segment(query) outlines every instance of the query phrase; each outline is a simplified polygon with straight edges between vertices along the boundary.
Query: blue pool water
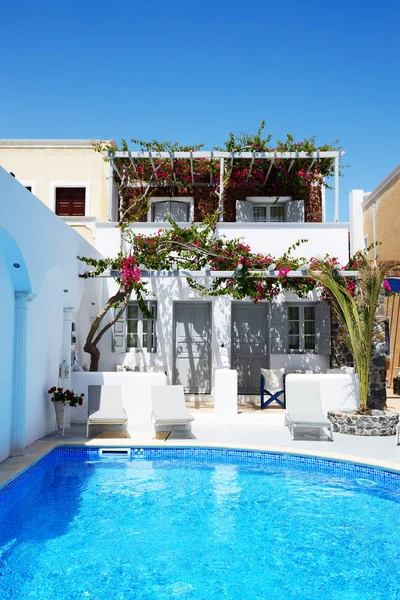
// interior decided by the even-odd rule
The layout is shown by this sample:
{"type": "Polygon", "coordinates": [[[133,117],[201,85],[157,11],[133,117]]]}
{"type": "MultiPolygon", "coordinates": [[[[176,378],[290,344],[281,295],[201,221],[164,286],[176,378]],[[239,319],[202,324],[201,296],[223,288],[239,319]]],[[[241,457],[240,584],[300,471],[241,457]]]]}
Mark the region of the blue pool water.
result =
{"type": "Polygon", "coordinates": [[[51,453],[0,492],[0,600],[29,599],[42,600],[165,600],[176,599],[201,600],[384,599],[400,599],[400,475],[349,464],[279,454],[187,449],[132,449],[129,457],[99,457],[98,449],[60,448],[51,453]]]}

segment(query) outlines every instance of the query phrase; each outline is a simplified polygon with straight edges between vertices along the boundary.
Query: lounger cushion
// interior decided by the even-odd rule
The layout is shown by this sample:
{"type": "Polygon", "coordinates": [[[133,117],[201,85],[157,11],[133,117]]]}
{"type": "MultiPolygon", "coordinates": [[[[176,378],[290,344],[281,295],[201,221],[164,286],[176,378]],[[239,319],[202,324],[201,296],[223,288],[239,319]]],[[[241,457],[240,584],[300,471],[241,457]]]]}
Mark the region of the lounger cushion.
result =
{"type": "Polygon", "coordinates": [[[155,424],[184,424],[189,423],[194,420],[191,414],[186,410],[183,386],[176,385],[172,386],[152,386],[152,412],[155,424]]]}

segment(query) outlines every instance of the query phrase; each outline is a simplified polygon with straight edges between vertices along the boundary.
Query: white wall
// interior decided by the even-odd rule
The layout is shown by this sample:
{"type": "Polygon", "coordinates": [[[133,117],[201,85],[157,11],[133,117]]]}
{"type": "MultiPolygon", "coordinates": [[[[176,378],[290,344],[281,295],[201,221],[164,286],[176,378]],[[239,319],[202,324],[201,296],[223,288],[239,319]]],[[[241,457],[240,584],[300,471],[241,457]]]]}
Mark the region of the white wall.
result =
{"type": "MultiPolygon", "coordinates": [[[[100,256],[93,247],[55,215],[8,173],[0,168],[0,282],[2,293],[2,308],[7,317],[3,335],[7,340],[0,351],[2,388],[0,399],[2,421],[9,412],[12,399],[7,391],[12,389],[12,345],[10,341],[14,314],[13,299],[14,291],[31,291],[36,296],[28,306],[27,327],[27,368],[26,445],[53,430],[55,425],[54,410],[47,393],[48,388],[58,383],[58,368],[62,341],[63,307],[78,307],[89,302],[89,297],[85,294],[86,282],[77,276],[83,271],[82,264],[76,259],[77,255],[100,256]],[[22,266],[14,270],[15,255],[22,266]],[[10,289],[11,278],[14,288],[10,289]]],[[[0,442],[0,459],[6,458],[9,433],[0,442]]]]}
{"type": "Polygon", "coordinates": [[[82,406],[75,407],[70,409],[71,423],[87,423],[88,401],[88,385],[119,385],[121,389],[122,403],[128,416],[128,429],[151,431],[151,417],[152,409],[151,386],[167,385],[166,376],[162,373],[129,373],[91,372],[87,373],[83,372],[73,372],[72,377],[72,384],[74,391],[79,394],[84,393],[84,401],[82,406]]]}
{"type": "Polygon", "coordinates": [[[350,252],[352,256],[357,252],[364,250],[364,240],[363,205],[364,191],[362,190],[352,190],[349,196],[350,233],[350,252]]]}
{"type": "Polygon", "coordinates": [[[11,376],[13,364],[13,342],[14,320],[14,294],[12,281],[8,271],[7,266],[3,257],[0,252],[0,271],[1,293],[1,333],[0,356],[0,412],[1,416],[0,421],[0,461],[8,457],[10,448],[11,416],[12,394],[12,380],[11,376]]]}
{"type": "MultiPolygon", "coordinates": [[[[219,223],[217,227],[217,235],[225,235],[227,239],[244,238],[254,252],[270,253],[274,256],[279,256],[286,252],[289,246],[301,239],[309,240],[293,252],[293,256],[303,256],[307,259],[317,256],[323,256],[327,253],[333,257],[337,257],[342,264],[347,264],[349,257],[348,242],[349,224],[345,223],[219,223]]],[[[112,256],[118,251],[119,231],[113,223],[99,223],[96,227],[96,248],[106,256],[112,256]]],[[[135,223],[130,227],[134,232],[151,235],[162,229],[171,227],[169,223],[135,223]]]]}

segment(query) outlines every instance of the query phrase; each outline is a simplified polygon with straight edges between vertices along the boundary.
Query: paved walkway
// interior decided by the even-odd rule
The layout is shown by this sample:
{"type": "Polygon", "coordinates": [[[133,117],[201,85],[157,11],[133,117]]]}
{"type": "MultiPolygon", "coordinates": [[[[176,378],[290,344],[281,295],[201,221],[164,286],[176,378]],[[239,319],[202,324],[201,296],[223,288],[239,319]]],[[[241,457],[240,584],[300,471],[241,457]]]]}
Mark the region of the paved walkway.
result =
{"type": "MultiPolygon", "coordinates": [[[[219,423],[213,412],[206,408],[190,409],[195,418],[191,436],[188,431],[173,431],[167,439],[155,439],[150,432],[130,430],[128,438],[122,437],[119,431],[100,432],[98,436],[86,441],[84,425],[73,425],[64,437],[57,432],[39,440],[27,448],[25,456],[8,459],[0,464],[0,485],[34,462],[38,458],[57,445],[82,444],[93,446],[207,446],[237,448],[262,449],[339,458],[400,470],[400,446],[396,446],[396,437],[362,437],[334,434],[334,442],[329,441],[328,436],[316,429],[305,430],[296,434],[296,439],[292,440],[288,428],[284,426],[284,410],[272,408],[263,411],[257,410],[242,411],[230,424],[219,423]]],[[[392,410],[400,406],[400,399],[388,400],[388,408],[392,410]]]]}

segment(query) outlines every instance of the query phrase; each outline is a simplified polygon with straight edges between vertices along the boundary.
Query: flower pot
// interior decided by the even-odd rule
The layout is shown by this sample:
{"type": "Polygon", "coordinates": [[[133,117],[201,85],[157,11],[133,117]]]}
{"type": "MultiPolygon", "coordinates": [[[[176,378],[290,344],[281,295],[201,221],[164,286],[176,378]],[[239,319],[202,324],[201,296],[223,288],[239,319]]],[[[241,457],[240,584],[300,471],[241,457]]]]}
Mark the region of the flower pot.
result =
{"type": "Polygon", "coordinates": [[[55,410],[57,425],[58,428],[63,428],[63,424],[67,429],[71,426],[70,419],[70,408],[69,404],[64,404],[61,402],[53,402],[55,410]],[[64,412],[65,413],[65,426],[64,424],[64,412]]]}

